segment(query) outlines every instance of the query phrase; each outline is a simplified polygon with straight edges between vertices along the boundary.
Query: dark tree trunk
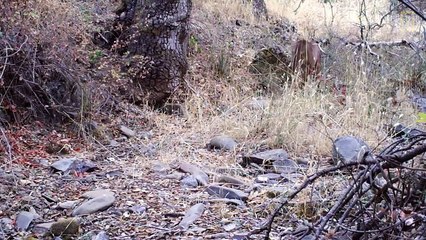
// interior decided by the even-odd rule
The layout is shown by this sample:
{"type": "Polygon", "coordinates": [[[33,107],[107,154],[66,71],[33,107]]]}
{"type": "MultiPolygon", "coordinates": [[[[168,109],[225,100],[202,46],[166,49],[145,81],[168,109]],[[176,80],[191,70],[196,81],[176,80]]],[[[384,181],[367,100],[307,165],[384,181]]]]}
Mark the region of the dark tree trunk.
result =
{"type": "Polygon", "coordinates": [[[262,19],[268,20],[268,17],[266,5],[264,0],[252,0],[253,9],[253,13],[256,18],[259,19],[264,18],[262,19]]]}
{"type": "Polygon", "coordinates": [[[136,99],[141,101],[146,100],[151,104],[162,105],[179,86],[187,71],[188,65],[186,57],[188,41],[189,37],[188,28],[189,19],[192,6],[191,0],[122,0],[122,5],[115,11],[119,16],[119,21],[125,24],[127,30],[123,32],[122,40],[125,39],[125,50],[132,56],[140,55],[144,59],[128,71],[132,73],[133,82],[138,88],[136,99]]]}

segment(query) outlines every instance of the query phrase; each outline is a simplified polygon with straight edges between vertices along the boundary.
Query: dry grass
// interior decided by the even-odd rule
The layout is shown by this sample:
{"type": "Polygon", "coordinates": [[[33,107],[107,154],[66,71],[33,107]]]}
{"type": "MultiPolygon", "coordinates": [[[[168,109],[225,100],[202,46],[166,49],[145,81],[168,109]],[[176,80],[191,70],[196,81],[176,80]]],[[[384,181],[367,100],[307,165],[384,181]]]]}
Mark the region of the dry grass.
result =
{"type": "MultiPolygon", "coordinates": [[[[249,148],[249,151],[256,151],[256,145],[265,145],[269,147],[282,147],[294,155],[303,155],[307,153],[315,155],[330,155],[332,140],[341,135],[350,134],[361,137],[374,148],[387,136],[382,125],[397,122],[403,122],[409,125],[415,123],[416,111],[405,97],[399,99],[397,104],[393,105],[386,99],[395,95],[396,90],[386,84],[380,74],[365,74],[367,62],[354,63],[351,56],[351,51],[335,53],[344,58],[347,53],[346,60],[337,62],[344,70],[343,75],[333,76],[348,85],[346,105],[337,104],[336,96],[332,91],[319,89],[315,84],[308,84],[302,91],[284,87],[280,94],[266,96],[271,102],[267,109],[249,109],[246,104],[252,99],[259,97],[259,92],[247,86],[255,85],[256,80],[245,70],[246,66],[237,67],[233,65],[226,79],[218,79],[213,72],[201,75],[193,74],[191,84],[192,92],[186,101],[189,115],[188,120],[190,127],[180,137],[197,135],[200,142],[206,143],[214,135],[227,134],[236,138],[241,144],[241,148],[249,148]],[[384,88],[377,89],[378,83],[384,88]],[[389,88],[392,88],[392,93],[388,93],[389,88]],[[201,86],[196,82],[204,82],[201,86]]],[[[335,20],[331,25],[328,6],[314,1],[305,1],[295,15],[293,11],[300,1],[292,1],[288,4],[278,0],[266,1],[270,12],[276,17],[287,18],[296,23],[303,34],[320,36],[331,29],[342,36],[352,33],[356,35],[358,30],[356,26],[359,2],[348,1],[332,4],[336,13],[335,20]],[[312,18],[313,13],[317,18],[312,18]]],[[[253,23],[250,6],[244,5],[237,1],[194,1],[195,6],[205,14],[214,13],[217,22],[228,23],[237,18],[253,23]]],[[[411,27],[398,29],[400,33],[389,35],[383,28],[373,36],[378,38],[384,34],[383,40],[396,40],[408,33],[413,34],[418,26],[404,19],[398,19],[411,27]]],[[[372,19],[378,19],[382,10],[386,9],[385,1],[375,1],[371,6],[372,19]]],[[[226,37],[225,41],[232,41],[232,37],[226,37]]],[[[235,161],[231,156],[228,160],[235,161]]]]}
{"type": "MultiPolygon", "coordinates": [[[[284,16],[297,25],[301,34],[305,37],[314,37],[318,38],[327,37],[329,33],[337,34],[342,37],[355,38],[359,35],[359,11],[362,0],[332,1],[332,5],[322,3],[325,1],[309,0],[305,0],[301,5],[299,0],[292,0],[288,1],[280,0],[268,0],[266,1],[269,12],[276,16],[284,16]]],[[[399,15],[395,14],[386,18],[384,27],[379,30],[374,32],[370,40],[392,40],[401,39],[412,40],[417,38],[416,34],[421,28],[422,21],[408,10],[399,15]]],[[[367,12],[368,20],[372,23],[378,23],[384,14],[388,12],[390,8],[390,1],[384,0],[375,0],[373,1],[367,1],[367,12]]]]}

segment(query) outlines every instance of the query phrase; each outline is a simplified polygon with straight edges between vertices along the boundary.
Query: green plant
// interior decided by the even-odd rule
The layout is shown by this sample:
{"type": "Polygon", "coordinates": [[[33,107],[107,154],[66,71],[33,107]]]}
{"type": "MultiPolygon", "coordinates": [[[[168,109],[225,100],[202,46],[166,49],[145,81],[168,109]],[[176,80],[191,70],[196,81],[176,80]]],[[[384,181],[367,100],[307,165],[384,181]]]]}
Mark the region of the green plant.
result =
{"type": "Polygon", "coordinates": [[[103,55],[103,52],[100,50],[96,50],[92,52],[91,52],[89,56],[89,61],[91,64],[95,64],[96,63],[100,60],[103,55]]]}

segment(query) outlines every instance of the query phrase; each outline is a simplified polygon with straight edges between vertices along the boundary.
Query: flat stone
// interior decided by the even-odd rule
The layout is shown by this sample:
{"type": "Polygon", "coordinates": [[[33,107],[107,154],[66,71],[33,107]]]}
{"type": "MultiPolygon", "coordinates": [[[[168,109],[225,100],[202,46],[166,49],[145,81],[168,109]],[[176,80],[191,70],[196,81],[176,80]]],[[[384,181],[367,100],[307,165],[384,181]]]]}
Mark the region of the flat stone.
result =
{"type": "Polygon", "coordinates": [[[237,145],[237,143],[234,139],[230,137],[225,135],[220,135],[222,136],[217,136],[211,139],[209,145],[208,143],[208,148],[213,149],[219,149],[230,150],[234,150],[237,145]]]}
{"type": "Polygon", "coordinates": [[[196,187],[198,186],[198,182],[196,178],[192,175],[191,175],[184,177],[181,181],[181,185],[185,187],[196,187]]]}
{"type": "Polygon", "coordinates": [[[77,201],[69,201],[58,203],[58,206],[57,207],[61,209],[71,209],[75,207],[79,202],[80,201],[75,200],[77,201]]]}
{"type": "Polygon", "coordinates": [[[72,215],[72,216],[76,216],[90,214],[95,212],[104,210],[108,208],[115,202],[115,198],[114,195],[108,194],[104,194],[104,195],[94,198],[82,203],[80,206],[73,210],[72,215]]]}
{"type": "Polygon", "coordinates": [[[50,230],[50,229],[54,222],[47,222],[49,223],[44,223],[36,224],[32,230],[31,229],[32,233],[33,233],[37,235],[43,235],[47,234],[50,230]]]}
{"type": "Polygon", "coordinates": [[[31,223],[36,217],[36,214],[27,211],[23,211],[19,213],[16,219],[16,227],[19,231],[20,230],[26,231],[31,223]]]}
{"type": "Polygon", "coordinates": [[[191,164],[186,162],[182,162],[180,163],[179,164],[179,169],[183,171],[184,172],[192,174],[197,180],[201,185],[206,186],[208,183],[208,175],[198,167],[194,164],[191,164]]]}
{"type": "Polygon", "coordinates": [[[246,166],[252,163],[259,164],[257,165],[269,164],[275,161],[280,160],[284,160],[288,159],[288,155],[286,151],[282,149],[273,149],[275,150],[270,150],[246,156],[242,157],[243,161],[241,165],[246,166]]]}
{"type": "Polygon", "coordinates": [[[72,166],[73,164],[77,159],[78,158],[65,158],[60,160],[59,160],[55,162],[51,165],[51,169],[52,168],[56,170],[64,172],[69,170],[72,166]]]}
{"type": "Polygon", "coordinates": [[[171,170],[171,168],[168,164],[161,162],[156,162],[152,164],[152,169],[154,172],[161,173],[163,174],[169,172],[167,171],[171,170]]]}
{"type": "Polygon", "coordinates": [[[226,175],[222,175],[218,177],[217,182],[222,183],[228,183],[234,185],[246,185],[246,183],[241,180],[231,176],[226,175]]]}
{"type": "Polygon", "coordinates": [[[207,187],[206,190],[210,195],[214,195],[219,197],[222,198],[235,199],[245,201],[248,199],[248,194],[244,192],[239,190],[226,187],[224,187],[216,185],[211,185],[207,187]]]}
{"type": "Polygon", "coordinates": [[[91,239],[93,240],[109,240],[108,234],[104,231],[100,231],[94,238],[91,239]]]}
{"type": "Polygon", "coordinates": [[[351,136],[344,136],[337,138],[333,143],[333,160],[335,164],[338,164],[339,162],[346,163],[354,162],[358,161],[358,156],[361,151],[365,151],[361,154],[368,154],[369,151],[370,153],[370,148],[368,146],[364,141],[359,138],[351,136]]]}
{"type": "Polygon", "coordinates": [[[162,177],[166,179],[170,179],[181,180],[184,176],[185,174],[179,172],[175,172],[164,176],[162,177]]]}
{"type": "Polygon", "coordinates": [[[255,182],[260,183],[268,183],[272,181],[270,180],[277,180],[282,178],[280,174],[272,173],[269,173],[265,174],[259,175],[255,178],[255,182]]]}
{"type": "Polygon", "coordinates": [[[285,159],[283,160],[277,160],[273,162],[273,167],[276,173],[292,173],[297,172],[297,170],[299,167],[297,163],[289,159],[285,159]]]}
{"type": "Polygon", "coordinates": [[[136,134],[136,132],[127,127],[123,125],[120,126],[120,132],[121,130],[122,134],[129,138],[134,137],[136,134]]]}
{"type": "Polygon", "coordinates": [[[246,204],[242,201],[237,199],[218,198],[216,199],[211,199],[207,200],[208,202],[213,203],[223,203],[230,204],[238,206],[243,206],[246,204]]]}
{"type": "Polygon", "coordinates": [[[179,222],[179,227],[183,229],[183,230],[187,230],[191,224],[193,224],[197,219],[201,217],[202,213],[204,212],[205,206],[203,203],[200,203],[196,204],[189,209],[188,210],[185,215],[182,219],[180,223],[179,222]]]}
{"type": "Polygon", "coordinates": [[[81,195],[81,197],[91,199],[104,196],[105,195],[110,195],[114,196],[114,194],[111,190],[107,189],[96,189],[96,190],[85,192],[85,193],[81,195]]]}

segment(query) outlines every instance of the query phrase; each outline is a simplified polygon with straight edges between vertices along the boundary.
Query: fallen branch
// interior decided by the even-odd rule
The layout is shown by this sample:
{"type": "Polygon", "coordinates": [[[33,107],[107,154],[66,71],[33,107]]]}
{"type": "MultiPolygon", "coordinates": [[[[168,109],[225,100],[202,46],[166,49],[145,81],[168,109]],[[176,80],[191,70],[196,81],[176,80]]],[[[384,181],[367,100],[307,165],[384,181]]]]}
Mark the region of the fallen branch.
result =
{"type": "MultiPolygon", "coordinates": [[[[334,217],[340,216],[336,224],[335,233],[341,229],[353,234],[353,239],[359,239],[367,234],[380,233],[391,231],[398,233],[402,233],[400,222],[394,222],[380,221],[397,207],[402,208],[404,204],[408,204],[410,196],[405,196],[408,192],[404,187],[406,184],[401,177],[393,177],[389,172],[390,169],[408,170],[401,165],[426,152],[425,133],[412,136],[404,141],[398,141],[379,155],[373,158],[362,156],[356,161],[323,169],[314,174],[310,175],[306,180],[287,196],[281,199],[279,204],[270,215],[264,224],[257,229],[252,230],[249,235],[258,234],[265,232],[265,239],[269,239],[269,236],[272,230],[272,224],[283,208],[303,190],[320,178],[333,173],[336,171],[346,169],[353,171],[352,167],[357,165],[359,170],[354,175],[351,183],[341,194],[327,214],[314,224],[311,230],[304,233],[306,237],[312,230],[316,239],[322,237],[326,228],[330,230],[329,223],[334,217]],[[382,186],[378,186],[375,181],[380,174],[386,183],[382,186]],[[368,209],[379,209],[377,203],[381,203],[385,207],[375,213],[368,213],[368,209]],[[365,199],[365,195],[373,190],[373,196],[369,196],[369,201],[360,201],[361,197],[365,199]],[[348,220],[347,225],[352,226],[356,226],[356,229],[343,225],[348,220]],[[369,216],[369,220],[364,222],[364,219],[369,216]],[[354,209],[357,209],[356,213],[352,213],[354,209]],[[401,145],[408,142],[407,146],[401,145]],[[397,182],[398,186],[394,186],[397,182]]],[[[409,171],[417,170],[414,168],[409,171]]]]}

